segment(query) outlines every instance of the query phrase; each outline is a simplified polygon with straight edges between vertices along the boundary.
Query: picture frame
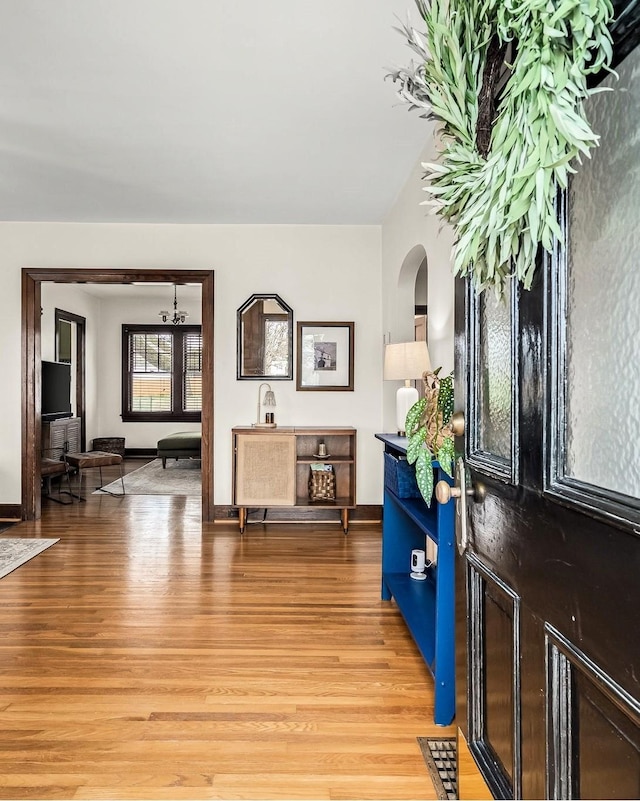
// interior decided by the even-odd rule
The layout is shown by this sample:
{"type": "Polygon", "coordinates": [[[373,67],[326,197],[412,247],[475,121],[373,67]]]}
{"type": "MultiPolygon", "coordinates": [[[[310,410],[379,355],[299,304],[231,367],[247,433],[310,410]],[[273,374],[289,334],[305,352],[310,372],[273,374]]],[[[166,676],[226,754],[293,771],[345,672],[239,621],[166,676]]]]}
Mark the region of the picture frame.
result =
{"type": "Polygon", "coordinates": [[[296,391],[354,391],[354,342],[355,326],[354,322],[314,322],[306,321],[297,323],[296,391]]]}

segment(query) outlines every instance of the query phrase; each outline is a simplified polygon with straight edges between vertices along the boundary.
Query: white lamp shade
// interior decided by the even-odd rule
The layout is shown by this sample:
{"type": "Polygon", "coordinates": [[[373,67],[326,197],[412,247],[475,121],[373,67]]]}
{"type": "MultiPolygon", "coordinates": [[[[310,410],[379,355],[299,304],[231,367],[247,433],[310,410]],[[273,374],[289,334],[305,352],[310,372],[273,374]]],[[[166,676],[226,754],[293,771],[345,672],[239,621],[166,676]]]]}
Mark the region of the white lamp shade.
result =
{"type": "Polygon", "coordinates": [[[426,342],[421,341],[402,343],[388,344],[385,349],[383,376],[385,380],[403,380],[420,378],[424,372],[431,369],[430,360],[426,342]]]}
{"type": "Polygon", "coordinates": [[[411,342],[386,345],[385,351],[383,376],[385,380],[402,380],[406,385],[398,389],[396,397],[396,423],[398,432],[404,434],[406,416],[410,408],[418,401],[419,395],[418,390],[409,383],[412,379],[421,378],[424,372],[431,370],[430,360],[426,342],[422,341],[411,342]]]}

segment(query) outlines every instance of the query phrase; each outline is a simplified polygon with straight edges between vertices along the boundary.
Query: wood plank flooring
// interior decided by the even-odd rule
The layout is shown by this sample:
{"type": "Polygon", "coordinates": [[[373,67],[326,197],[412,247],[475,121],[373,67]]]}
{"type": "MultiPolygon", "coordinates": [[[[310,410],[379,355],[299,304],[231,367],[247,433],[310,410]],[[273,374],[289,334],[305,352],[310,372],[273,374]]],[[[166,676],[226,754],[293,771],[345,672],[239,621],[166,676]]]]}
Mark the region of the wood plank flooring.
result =
{"type": "Polygon", "coordinates": [[[243,537],[233,524],[201,524],[199,498],[134,496],[119,498],[88,495],[88,502],[66,507],[44,500],[42,521],[20,524],[0,533],[0,537],[59,537],[61,541],[0,581],[0,798],[91,799],[428,799],[436,797],[415,737],[454,735],[454,727],[436,727],[432,720],[432,681],[394,605],[380,601],[380,527],[354,524],[346,538],[338,525],[249,525],[243,537]]]}

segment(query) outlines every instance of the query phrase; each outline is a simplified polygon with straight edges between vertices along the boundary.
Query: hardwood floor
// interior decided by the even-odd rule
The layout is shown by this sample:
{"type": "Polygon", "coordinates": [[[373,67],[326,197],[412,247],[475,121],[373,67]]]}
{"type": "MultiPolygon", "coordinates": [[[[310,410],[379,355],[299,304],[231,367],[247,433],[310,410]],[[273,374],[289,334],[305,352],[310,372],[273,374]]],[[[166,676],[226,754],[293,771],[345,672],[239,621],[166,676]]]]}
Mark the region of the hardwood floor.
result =
{"type": "Polygon", "coordinates": [[[380,535],[378,526],[353,525],[346,538],[338,525],[249,525],[243,537],[233,524],[201,524],[199,498],[134,496],[117,498],[88,495],[88,502],[65,507],[45,500],[41,521],[13,526],[0,537],[60,537],[59,542],[0,581],[0,798],[85,799],[425,799],[436,797],[416,741],[416,736],[453,736],[455,729],[433,726],[431,679],[394,605],[380,601],[380,535]]]}

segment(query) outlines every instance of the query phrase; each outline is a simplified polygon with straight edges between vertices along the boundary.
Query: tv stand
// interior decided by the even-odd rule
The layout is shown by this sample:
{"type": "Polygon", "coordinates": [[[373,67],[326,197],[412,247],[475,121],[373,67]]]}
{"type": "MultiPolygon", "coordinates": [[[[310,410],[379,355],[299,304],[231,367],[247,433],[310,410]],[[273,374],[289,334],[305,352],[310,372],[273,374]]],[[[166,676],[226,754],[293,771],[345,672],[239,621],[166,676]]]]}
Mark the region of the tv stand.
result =
{"type": "Polygon", "coordinates": [[[60,459],[66,452],[81,452],[81,417],[65,417],[52,420],[42,420],[42,455],[47,458],[60,459]]]}

